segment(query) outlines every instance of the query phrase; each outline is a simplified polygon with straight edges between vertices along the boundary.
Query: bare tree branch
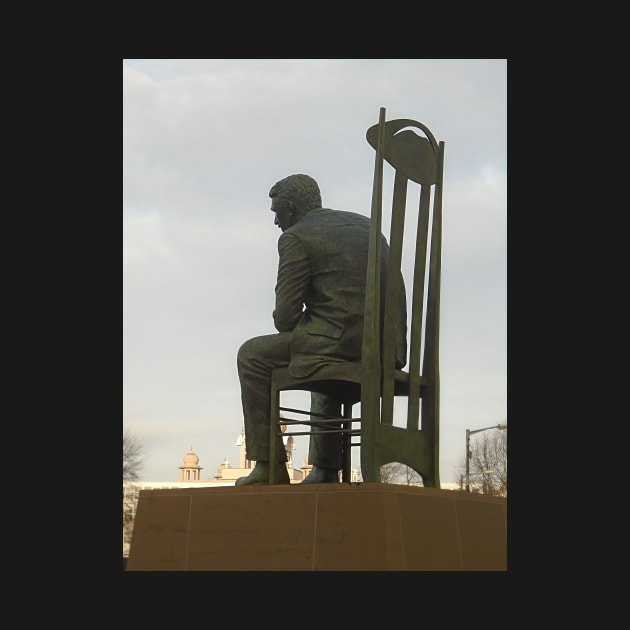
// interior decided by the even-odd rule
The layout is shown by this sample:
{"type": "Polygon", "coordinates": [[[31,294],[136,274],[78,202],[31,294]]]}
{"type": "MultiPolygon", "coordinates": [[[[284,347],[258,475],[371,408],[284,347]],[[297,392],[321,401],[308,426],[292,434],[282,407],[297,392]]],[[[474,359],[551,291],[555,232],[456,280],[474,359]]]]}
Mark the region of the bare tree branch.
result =
{"type": "Polygon", "coordinates": [[[131,433],[130,429],[126,429],[123,434],[123,481],[135,481],[139,480],[145,457],[144,446],[138,437],[131,433]]]}
{"type": "MultiPolygon", "coordinates": [[[[470,482],[471,492],[507,497],[507,430],[496,430],[480,434],[476,439],[470,439],[470,446],[471,454],[470,461],[470,482]]],[[[458,469],[462,488],[464,482],[466,463],[465,454],[458,469]]]]}
{"type": "Polygon", "coordinates": [[[399,462],[393,462],[381,466],[381,483],[388,483],[408,485],[413,485],[422,484],[422,480],[419,474],[413,469],[399,462]]]}

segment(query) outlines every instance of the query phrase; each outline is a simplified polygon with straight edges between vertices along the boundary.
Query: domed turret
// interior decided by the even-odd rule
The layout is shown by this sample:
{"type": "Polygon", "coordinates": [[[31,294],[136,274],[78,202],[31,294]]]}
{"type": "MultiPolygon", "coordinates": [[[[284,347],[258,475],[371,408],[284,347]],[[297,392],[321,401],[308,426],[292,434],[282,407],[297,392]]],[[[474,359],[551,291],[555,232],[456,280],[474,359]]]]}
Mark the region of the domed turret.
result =
{"type": "Polygon", "coordinates": [[[192,466],[195,467],[199,464],[199,458],[192,450],[192,445],[190,451],[184,456],[183,461],[186,467],[192,466]]]}
{"type": "Polygon", "coordinates": [[[190,449],[183,459],[183,466],[180,466],[181,474],[180,481],[200,481],[200,471],[203,469],[198,465],[199,461],[199,457],[193,452],[192,445],[190,449]]]}

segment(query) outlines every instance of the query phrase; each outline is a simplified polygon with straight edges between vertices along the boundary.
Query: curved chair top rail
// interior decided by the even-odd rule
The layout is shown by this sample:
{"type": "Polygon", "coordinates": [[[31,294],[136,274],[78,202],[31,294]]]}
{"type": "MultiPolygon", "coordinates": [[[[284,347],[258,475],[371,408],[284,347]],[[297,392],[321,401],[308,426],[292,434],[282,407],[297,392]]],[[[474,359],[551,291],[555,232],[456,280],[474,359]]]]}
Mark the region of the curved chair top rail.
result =
{"type": "MultiPolygon", "coordinates": [[[[388,121],[384,125],[384,149],[383,156],[385,160],[409,179],[421,185],[431,185],[436,184],[438,179],[437,170],[438,143],[429,129],[422,123],[409,119],[397,119],[388,121]],[[422,137],[407,127],[415,127],[421,130],[426,134],[427,138],[422,137]]],[[[373,148],[377,150],[379,123],[369,128],[366,133],[366,139],[373,148]]]]}

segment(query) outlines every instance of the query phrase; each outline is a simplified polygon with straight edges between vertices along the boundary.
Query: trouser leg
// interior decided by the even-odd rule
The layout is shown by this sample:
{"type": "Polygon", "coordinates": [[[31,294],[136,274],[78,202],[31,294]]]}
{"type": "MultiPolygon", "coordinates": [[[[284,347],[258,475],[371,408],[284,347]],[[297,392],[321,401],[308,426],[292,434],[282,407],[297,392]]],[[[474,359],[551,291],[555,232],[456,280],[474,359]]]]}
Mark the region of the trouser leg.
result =
{"type": "MultiPolygon", "coordinates": [[[[309,453],[308,462],[314,466],[331,469],[338,470],[342,469],[342,448],[341,450],[342,439],[340,433],[330,433],[332,434],[312,435],[309,442],[309,453]]],[[[341,417],[341,403],[323,394],[311,392],[311,412],[320,413],[337,417],[341,417]]],[[[316,416],[311,416],[311,420],[320,419],[316,416]]],[[[333,428],[339,428],[339,424],[335,424],[333,428]]],[[[323,430],[323,426],[322,428],[316,430],[323,430]]]]}
{"type": "MultiPolygon", "coordinates": [[[[278,333],[253,338],[243,343],[237,354],[237,367],[240,383],[245,433],[246,453],[247,459],[254,461],[269,461],[269,452],[270,430],[269,426],[271,373],[274,368],[288,366],[290,357],[289,344],[290,333],[278,333]]],[[[288,461],[282,438],[278,436],[277,454],[280,462],[288,461]]]]}

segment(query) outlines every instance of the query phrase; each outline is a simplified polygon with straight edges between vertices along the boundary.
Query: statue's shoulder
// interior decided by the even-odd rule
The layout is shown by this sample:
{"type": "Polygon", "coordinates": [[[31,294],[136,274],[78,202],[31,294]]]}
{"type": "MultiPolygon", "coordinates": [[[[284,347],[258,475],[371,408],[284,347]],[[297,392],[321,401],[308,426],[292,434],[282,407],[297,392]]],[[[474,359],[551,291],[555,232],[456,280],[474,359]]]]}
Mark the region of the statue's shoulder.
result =
{"type": "Polygon", "coordinates": [[[296,235],[309,234],[314,230],[333,229],[341,225],[347,225],[349,221],[358,224],[369,223],[369,217],[350,211],[327,208],[317,208],[312,210],[297,223],[287,230],[285,234],[292,234],[296,235]]]}
{"type": "Polygon", "coordinates": [[[344,219],[352,218],[358,221],[362,221],[369,220],[367,216],[351,211],[337,209],[325,208],[319,208],[312,211],[307,216],[319,217],[324,216],[332,216],[344,219]]]}

